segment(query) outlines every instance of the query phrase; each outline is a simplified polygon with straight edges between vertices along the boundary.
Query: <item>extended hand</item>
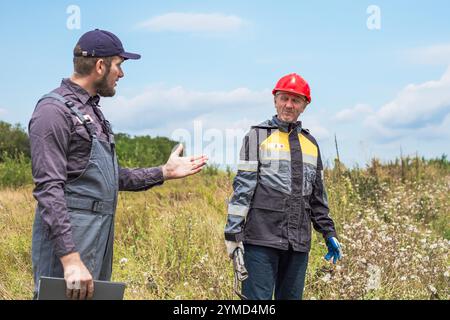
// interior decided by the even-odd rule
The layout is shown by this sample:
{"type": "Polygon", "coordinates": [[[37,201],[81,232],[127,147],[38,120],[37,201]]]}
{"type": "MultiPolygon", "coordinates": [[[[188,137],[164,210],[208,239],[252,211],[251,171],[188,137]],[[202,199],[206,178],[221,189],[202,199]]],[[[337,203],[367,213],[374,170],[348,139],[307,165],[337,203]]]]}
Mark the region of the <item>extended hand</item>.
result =
{"type": "Polygon", "coordinates": [[[183,150],[183,145],[179,144],[175,151],[171,154],[166,164],[162,167],[163,175],[165,180],[182,178],[187,176],[195,174],[201,171],[208,159],[205,155],[194,157],[195,156],[185,157],[180,157],[180,155],[183,150]]]}
{"type": "Polygon", "coordinates": [[[342,253],[341,246],[337,239],[335,237],[331,237],[326,240],[326,244],[328,248],[328,253],[326,254],[324,258],[329,262],[332,257],[333,259],[333,263],[336,264],[336,262],[342,258],[342,253]]]}

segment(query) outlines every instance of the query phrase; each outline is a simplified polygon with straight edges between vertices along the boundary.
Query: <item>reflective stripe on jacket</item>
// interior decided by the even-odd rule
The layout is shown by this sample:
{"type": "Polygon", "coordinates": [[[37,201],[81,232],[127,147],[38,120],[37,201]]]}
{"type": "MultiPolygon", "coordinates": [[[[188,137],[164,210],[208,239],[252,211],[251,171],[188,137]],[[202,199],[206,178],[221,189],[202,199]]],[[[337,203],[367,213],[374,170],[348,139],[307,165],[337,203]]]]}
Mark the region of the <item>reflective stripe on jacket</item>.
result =
{"type": "Polygon", "coordinates": [[[334,223],[329,214],[327,196],[323,181],[323,167],[317,142],[307,130],[301,128],[301,122],[290,124],[281,121],[275,116],[271,119],[251,128],[250,132],[245,136],[241,150],[238,171],[233,183],[234,192],[228,206],[227,223],[225,229],[225,240],[235,241],[287,250],[290,244],[295,251],[309,252],[311,244],[311,221],[316,230],[322,234],[324,238],[336,235],[334,223]]]}

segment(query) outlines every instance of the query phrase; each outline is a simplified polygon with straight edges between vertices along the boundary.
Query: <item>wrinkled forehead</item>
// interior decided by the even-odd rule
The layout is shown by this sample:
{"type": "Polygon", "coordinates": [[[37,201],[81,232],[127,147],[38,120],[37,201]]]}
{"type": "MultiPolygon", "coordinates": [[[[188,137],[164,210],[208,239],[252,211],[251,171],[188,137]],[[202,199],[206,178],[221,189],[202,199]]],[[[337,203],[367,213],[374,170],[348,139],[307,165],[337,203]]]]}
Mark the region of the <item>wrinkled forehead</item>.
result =
{"type": "Polygon", "coordinates": [[[282,91],[278,91],[277,93],[276,91],[275,97],[282,96],[286,96],[292,98],[298,98],[305,99],[305,96],[302,95],[289,92],[282,91]]]}

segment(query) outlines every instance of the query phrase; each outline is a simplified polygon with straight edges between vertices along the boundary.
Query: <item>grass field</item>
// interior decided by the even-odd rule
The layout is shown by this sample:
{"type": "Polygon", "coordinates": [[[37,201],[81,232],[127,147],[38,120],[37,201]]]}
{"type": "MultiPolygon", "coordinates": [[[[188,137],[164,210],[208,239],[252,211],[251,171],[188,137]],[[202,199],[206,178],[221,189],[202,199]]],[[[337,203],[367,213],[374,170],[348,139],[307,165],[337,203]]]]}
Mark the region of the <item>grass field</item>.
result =
{"type": "MultiPolygon", "coordinates": [[[[335,220],[345,257],[336,267],[322,259],[327,250],[320,235],[314,233],[304,295],[304,299],[450,299],[449,259],[450,237],[450,167],[413,160],[389,165],[382,165],[375,159],[369,168],[348,170],[340,166],[326,172],[326,182],[330,203],[331,215],[335,220]]],[[[207,172],[182,180],[168,182],[161,186],[142,193],[121,193],[117,213],[113,280],[127,282],[126,299],[234,299],[232,265],[225,253],[223,230],[226,219],[225,199],[231,195],[232,175],[207,169],[207,172]]],[[[0,189],[0,299],[28,299],[32,298],[31,247],[31,230],[35,204],[31,186],[0,189]]]]}

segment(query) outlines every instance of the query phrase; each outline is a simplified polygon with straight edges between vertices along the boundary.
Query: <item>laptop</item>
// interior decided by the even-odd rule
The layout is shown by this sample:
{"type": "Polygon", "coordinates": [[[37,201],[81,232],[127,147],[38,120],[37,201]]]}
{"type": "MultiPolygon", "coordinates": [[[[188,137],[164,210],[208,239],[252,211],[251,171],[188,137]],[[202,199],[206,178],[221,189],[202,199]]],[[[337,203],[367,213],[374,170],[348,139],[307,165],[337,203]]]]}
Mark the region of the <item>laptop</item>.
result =
{"type": "MultiPolygon", "coordinates": [[[[39,289],[38,293],[37,300],[72,300],[66,297],[66,283],[64,279],[60,278],[44,277],[40,277],[39,284],[39,289]]],[[[126,284],[119,282],[114,282],[102,281],[94,280],[94,292],[92,300],[123,300],[126,284]]]]}

